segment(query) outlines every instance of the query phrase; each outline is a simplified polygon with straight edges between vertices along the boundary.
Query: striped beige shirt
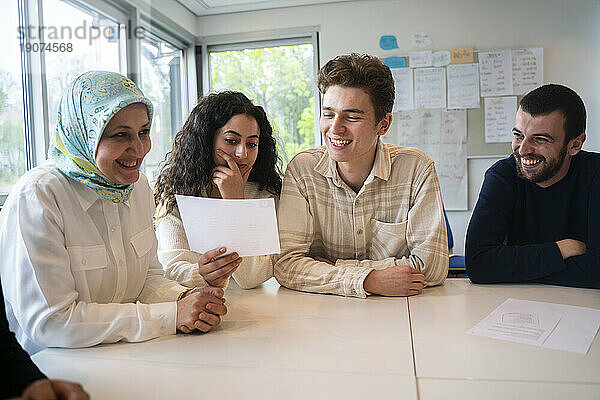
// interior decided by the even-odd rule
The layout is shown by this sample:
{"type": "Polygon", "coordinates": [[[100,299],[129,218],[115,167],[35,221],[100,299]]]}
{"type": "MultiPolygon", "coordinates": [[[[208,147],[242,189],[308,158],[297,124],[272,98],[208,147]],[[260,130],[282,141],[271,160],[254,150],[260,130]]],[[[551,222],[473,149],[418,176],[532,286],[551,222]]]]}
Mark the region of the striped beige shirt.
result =
{"type": "Polygon", "coordinates": [[[423,272],[427,285],[436,285],[444,282],[448,268],[448,254],[447,235],[443,213],[440,188],[433,161],[420,150],[388,144],[379,141],[372,171],[357,194],[340,177],[334,161],[329,159],[325,146],[301,152],[293,158],[286,170],[278,212],[278,218],[281,252],[274,268],[275,277],[283,286],[304,291],[366,297],[362,282],[373,269],[382,269],[397,265],[409,265],[423,272]],[[316,255],[331,260],[335,265],[315,260],[316,255]]]}

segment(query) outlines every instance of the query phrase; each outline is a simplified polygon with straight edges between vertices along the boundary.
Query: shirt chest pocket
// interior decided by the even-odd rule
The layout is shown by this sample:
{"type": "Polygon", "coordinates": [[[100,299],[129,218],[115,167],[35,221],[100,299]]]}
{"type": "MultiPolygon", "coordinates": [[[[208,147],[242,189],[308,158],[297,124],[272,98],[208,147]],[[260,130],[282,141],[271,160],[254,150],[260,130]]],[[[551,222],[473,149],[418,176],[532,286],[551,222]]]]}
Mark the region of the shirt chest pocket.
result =
{"type": "Polygon", "coordinates": [[[137,257],[136,264],[135,266],[130,266],[130,268],[135,268],[136,272],[145,275],[148,267],[151,260],[152,254],[150,251],[153,247],[155,239],[156,241],[152,227],[148,228],[143,230],[131,237],[130,242],[137,257]]]}
{"type": "Polygon", "coordinates": [[[107,254],[104,245],[97,245],[93,246],[76,246],[67,248],[69,255],[71,265],[71,269],[75,282],[76,289],[80,295],[80,300],[88,302],[97,300],[104,276],[108,266],[107,254]]]}
{"type": "Polygon", "coordinates": [[[404,255],[408,255],[408,249],[406,237],[406,229],[408,220],[398,223],[391,223],[383,222],[373,219],[372,222],[372,241],[369,250],[369,258],[375,260],[380,260],[389,257],[401,258],[404,255]]]}

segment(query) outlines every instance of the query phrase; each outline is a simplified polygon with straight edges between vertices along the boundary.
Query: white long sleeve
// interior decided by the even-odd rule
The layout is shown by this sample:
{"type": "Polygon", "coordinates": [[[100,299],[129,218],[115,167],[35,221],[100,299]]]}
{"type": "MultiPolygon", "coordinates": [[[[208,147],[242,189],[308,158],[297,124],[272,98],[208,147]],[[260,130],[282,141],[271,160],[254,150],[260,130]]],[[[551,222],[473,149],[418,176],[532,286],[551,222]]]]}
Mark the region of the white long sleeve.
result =
{"type": "Polygon", "coordinates": [[[157,244],[151,220],[154,210],[152,193],[144,176],[135,184],[129,202],[116,204],[99,198],[92,190],[64,176],[52,166],[40,166],[28,172],[13,189],[0,214],[0,270],[9,322],[20,343],[30,354],[44,347],[83,347],[122,340],[135,342],[176,333],[176,297],[185,288],[165,278],[156,257],[157,244]]]}

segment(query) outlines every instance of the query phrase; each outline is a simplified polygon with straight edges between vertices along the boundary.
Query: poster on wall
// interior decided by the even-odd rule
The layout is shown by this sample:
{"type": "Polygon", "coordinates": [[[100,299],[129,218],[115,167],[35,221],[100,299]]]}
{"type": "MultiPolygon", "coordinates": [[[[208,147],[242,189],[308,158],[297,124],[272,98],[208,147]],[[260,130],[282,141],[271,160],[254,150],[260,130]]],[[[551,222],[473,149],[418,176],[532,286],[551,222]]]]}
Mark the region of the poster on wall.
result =
{"type": "Polygon", "coordinates": [[[414,86],[415,108],[446,108],[446,79],[445,68],[422,68],[414,69],[414,86]]]}
{"type": "Polygon", "coordinates": [[[399,113],[395,116],[397,127],[395,135],[383,138],[388,142],[392,140],[398,145],[418,148],[423,151],[434,161],[440,184],[444,205],[447,210],[467,210],[468,206],[467,194],[468,190],[467,157],[466,141],[467,137],[467,131],[466,110],[444,111],[440,109],[420,109],[399,113]]]}
{"type": "Polygon", "coordinates": [[[512,64],[513,86],[513,94],[518,95],[525,94],[543,84],[543,48],[528,48],[526,49],[512,50],[512,64]]]}
{"type": "Polygon", "coordinates": [[[482,97],[491,96],[503,96],[513,94],[512,67],[511,49],[486,52],[479,52],[479,59],[480,88],[482,97]]]}
{"type": "Polygon", "coordinates": [[[487,97],[484,99],[485,139],[486,143],[491,143],[512,142],[512,129],[514,125],[517,106],[517,96],[508,96],[506,97],[487,97]]]}

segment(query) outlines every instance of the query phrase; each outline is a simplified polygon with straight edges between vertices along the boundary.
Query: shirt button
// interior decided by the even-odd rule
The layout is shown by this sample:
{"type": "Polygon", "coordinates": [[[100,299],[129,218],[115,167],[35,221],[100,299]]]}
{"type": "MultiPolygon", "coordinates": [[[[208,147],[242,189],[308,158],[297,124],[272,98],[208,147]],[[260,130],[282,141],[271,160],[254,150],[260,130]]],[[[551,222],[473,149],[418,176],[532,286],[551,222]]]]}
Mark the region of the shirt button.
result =
{"type": "Polygon", "coordinates": [[[358,229],[357,232],[358,235],[360,235],[364,232],[363,231],[362,229],[358,229]]]}
{"type": "Polygon", "coordinates": [[[81,261],[82,266],[83,265],[86,265],[87,263],[87,261],[84,257],[81,261]]]}
{"type": "Polygon", "coordinates": [[[119,260],[119,266],[121,266],[121,268],[124,264],[123,260],[119,260]]]}
{"type": "Polygon", "coordinates": [[[116,230],[116,228],[113,224],[113,226],[111,226],[110,230],[112,231],[110,232],[115,232],[116,230]]]}

